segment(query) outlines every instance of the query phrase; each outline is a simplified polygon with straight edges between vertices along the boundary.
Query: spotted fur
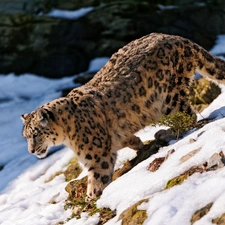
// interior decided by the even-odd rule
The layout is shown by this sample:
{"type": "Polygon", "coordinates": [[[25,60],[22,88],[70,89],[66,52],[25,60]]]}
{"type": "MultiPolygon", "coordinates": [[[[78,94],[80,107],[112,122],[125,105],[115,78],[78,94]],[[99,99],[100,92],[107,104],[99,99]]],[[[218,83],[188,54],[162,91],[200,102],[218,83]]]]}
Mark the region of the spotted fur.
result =
{"type": "Polygon", "coordinates": [[[33,112],[22,116],[24,123],[23,134],[27,139],[29,152],[41,157],[45,157],[50,146],[63,144],[74,150],[79,160],[89,169],[87,195],[91,198],[101,195],[102,190],[111,182],[117,151],[126,146],[136,150],[143,148],[143,142],[133,134],[148,124],[157,122],[163,114],[170,114],[181,110],[191,114],[194,113],[188,101],[188,89],[195,71],[214,80],[224,82],[225,74],[225,62],[209,53],[201,47],[187,39],[176,36],[153,33],[132,42],[122,48],[112,56],[105,66],[86,85],[76,88],[69,93],[67,97],[60,98],[43,105],[33,112]]]}

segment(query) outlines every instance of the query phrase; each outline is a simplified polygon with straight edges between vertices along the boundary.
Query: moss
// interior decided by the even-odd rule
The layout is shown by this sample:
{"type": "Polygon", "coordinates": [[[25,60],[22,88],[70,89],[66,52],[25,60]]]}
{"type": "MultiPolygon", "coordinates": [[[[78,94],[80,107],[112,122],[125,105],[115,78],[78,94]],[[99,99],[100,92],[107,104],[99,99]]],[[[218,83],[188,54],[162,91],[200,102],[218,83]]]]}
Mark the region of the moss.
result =
{"type": "Polygon", "coordinates": [[[68,163],[68,165],[75,163],[79,162],[78,161],[76,157],[73,157],[68,163]]]}
{"type": "Polygon", "coordinates": [[[174,178],[173,178],[167,182],[166,187],[166,189],[168,189],[176,185],[178,185],[182,183],[184,183],[182,182],[188,178],[188,175],[187,174],[183,174],[183,175],[178,176],[174,178]]]}
{"type": "Polygon", "coordinates": [[[168,189],[176,185],[179,185],[180,184],[190,176],[195,173],[199,172],[200,173],[205,172],[206,170],[207,163],[205,163],[199,166],[193,166],[186,171],[182,174],[174,178],[173,178],[167,182],[165,190],[166,189],[168,189]]]}
{"type": "Polygon", "coordinates": [[[119,220],[122,220],[121,225],[142,225],[147,218],[147,215],[145,210],[139,210],[136,208],[144,202],[148,202],[148,200],[142,200],[133,205],[128,208],[120,215],[119,220]]]}
{"type": "Polygon", "coordinates": [[[47,183],[53,180],[55,177],[60,175],[63,174],[63,171],[57,171],[56,173],[51,176],[50,177],[49,179],[45,180],[45,183],[47,183]]]}

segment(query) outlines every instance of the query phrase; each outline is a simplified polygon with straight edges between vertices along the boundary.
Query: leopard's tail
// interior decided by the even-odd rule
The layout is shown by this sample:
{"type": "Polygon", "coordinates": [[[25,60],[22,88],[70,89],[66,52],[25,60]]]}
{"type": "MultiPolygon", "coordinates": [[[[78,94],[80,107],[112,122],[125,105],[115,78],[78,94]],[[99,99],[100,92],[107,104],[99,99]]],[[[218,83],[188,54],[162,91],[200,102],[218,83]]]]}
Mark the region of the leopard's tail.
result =
{"type": "Polygon", "coordinates": [[[213,55],[204,49],[202,47],[198,46],[198,50],[196,51],[197,61],[196,72],[197,72],[203,76],[219,82],[225,84],[225,60],[223,60],[220,58],[213,55]]]}

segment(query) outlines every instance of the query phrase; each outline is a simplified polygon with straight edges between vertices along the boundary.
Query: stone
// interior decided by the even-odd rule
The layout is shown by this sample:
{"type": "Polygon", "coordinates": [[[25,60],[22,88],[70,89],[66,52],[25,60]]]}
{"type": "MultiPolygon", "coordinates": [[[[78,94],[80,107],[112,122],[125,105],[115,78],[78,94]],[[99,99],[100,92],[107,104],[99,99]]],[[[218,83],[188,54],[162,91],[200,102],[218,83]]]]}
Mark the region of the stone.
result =
{"type": "MultiPolygon", "coordinates": [[[[144,142],[144,146],[143,148],[138,150],[137,153],[136,157],[125,163],[123,167],[115,171],[113,175],[113,180],[117,180],[116,179],[129,171],[135,166],[139,163],[150,157],[152,155],[158,152],[159,148],[163,147],[168,145],[169,144],[161,140],[150,140],[144,142]]],[[[170,150],[168,154],[172,154],[170,150]]]]}
{"type": "Polygon", "coordinates": [[[225,214],[224,212],[221,216],[212,220],[212,223],[219,225],[225,225],[225,214]]]}
{"type": "Polygon", "coordinates": [[[155,158],[149,165],[148,168],[149,171],[153,172],[157,171],[165,160],[168,159],[169,156],[175,152],[175,150],[173,149],[168,151],[166,156],[164,157],[155,158]]]}
{"type": "Polygon", "coordinates": [[[209,158],[207,166],[207,171],[210,171],[219,169],[224,167],[225,165],[225,158],[223,153],[222,151],[218,154],[219,153],[215,153],[209,158]]]}
{"type": "Polygon", "coordinates": [[[82,170],[78,162],[76,162],[71,164],[70,164],[64,172],[65,179],[67,182],[72,180],[78,177],[79,175],[82,171],[82,170]]]}
{"type": "Polygon", "coordinates": [[[208,204],[204,207],[198,210],[193,214],[190,223],[191,221],[191,225],[193,224],[200,219],[205,215],[208,213],[211,208],[213,204],[214,203],[210,203],[208,204]]]}
{"type": "Polygon", "coordinates": [[[184,163],[185,162],[194,156],[198,153],[199,153],[202,148],[200,148],[202,147],[198,148],[181,157],[179,161],[181,162],[179,163],[184,163]]]}
{"type": "Polygon", "coordinates": [[[221,90],[219,86],[216,84],[208,80],[201,78],[194,80],[194,81],[190,89],[190,101],[194,108],[197,112],[200,112],[205,108],[220,94],[221,94],[221,90]]]}
{"type": "Polygon", "coordinates": [[[142,200],[133,205],[128,208],[120,215],[118,220],[122,220],[121,225],[142,225],[147,218],[147,214],[145,210],[138,210],[138,206],[145,202],[148,202],[148,200],[142,200]]]}
{"type": "Polygon", "coordinates": [[[87,184],[87,177],[85,177],[79,180],[74,180],[69,182],[65,188],[66,191],[68,192],[69,196],[68,198],[79,200],[80,199],[84,199],[84,196],[86,196],[87,184]]]}
{"type": "Polygon", "coordinates": [[[187,178],[195,173],[201,173],[206,172],[206,169],[207,163],[204,163],[204,164],[197,166],[193,166],[189,168],[189,169],[180,175],[169,180],[166,185],[165,189],[169,189],[176,185],[179,185],[183,183],[187,178]]]}

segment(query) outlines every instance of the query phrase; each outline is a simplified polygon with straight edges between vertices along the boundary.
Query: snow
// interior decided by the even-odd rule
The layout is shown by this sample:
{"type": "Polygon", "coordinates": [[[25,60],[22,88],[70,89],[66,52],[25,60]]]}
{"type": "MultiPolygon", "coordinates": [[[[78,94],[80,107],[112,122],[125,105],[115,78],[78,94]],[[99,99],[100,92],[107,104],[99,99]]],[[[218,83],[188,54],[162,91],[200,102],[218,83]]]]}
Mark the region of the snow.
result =
{"type": "Polygon", "coordinates": [[[210,52],[213,54],[215,54],[220,55],[225,54],[225,36],[224,34],[222,35],[218,35],[217,39],[216,44],[211,50],[210,52]]]}
{"type": "Polygon", "coordinates": [[[160,10],[169,10],[179,8],[178,6],[172,5],[165,5],[160,4],[156,5],[158,6],[160,10]]]}
{"type": "MultiPolygon", "coordinates": [[[[62,19],[66,19],[75,20],[80,18],[81,17],[82,17],[90,12],[95,8],[91,7],[87,7],[85,8],[81,8],[77,10],[65,10],[57,9],[53,9],[47,14],[46,15],[50,17],[60,18],[62,19]]],[[[39,16],[42,16],[46,14],[40,13],[39,12],[39,16]]]]}
{"type": "Polygon", "coordinates": [[[97,72],[99,69],[99,67],[103,67],[107,62],[109,59],[108,57],[99,57],[101,58],[96,58],[91,61],[89,65],[88,71],[89,73],[93,72],[97,72]]]}
{"type": "MultiPolygon", "coordinates": [[[[33,110],[44,103],[60,96],[62,88],[72,87],[74,76],[53,80],[29,74],[18,76],[10,74],[0,76],[0,165],[2,169],[0,173],[0,225],[38,225],[55,224],[62,221],[67,225],[96,225],[99,221],[99,214],[91,216],[83,212],[80,219],[74,218],[68,221],[67,220],[71,215],[71,210],[64,210],[65,199],[69,196],[65,190],[66,183],[63,173],[48,182],[49,178],[57,172],[65,170],[69,162],[74,156],[73,152],[65,147],[54,149],[54,153],[41,160],[28,153],[26,140],[21,136],[22,124],[20,115],[33,110]]],[[[180,185],[167,189],[165,187],[168,181],[184,172],[192,166],[201,165],[208,160],[214,153],[225,152],[225,101],[225,86],[221,85],[222,93],[202,113],[198,115],[198,119],[210,117],[217,119],[198,130],[194,130],[181,140],[162,148],[158,152],[136,166],[130,171],[110,184],[103,192],[102,196],[97,202],[97,207],[107,207],[117,210],[117,216],[106,223],[108,225],[118,225],[122,223],[118,220],[120,214],[128,207],[143,199],[149,199],[149,201],[141,204],[138,208],[146,210],[147,218],[143,225],[172,225],[176,224],[189,225],[191,217],[195,211],[205,206],[209,203],[214,202],[209,212],[198,221],[193,224],[198,225],[212,225],[212,219],[222,215],[225,208],[225,167],[213,171],[193,174],[180,185]],[[147,167],[155,158],[166,156],[168,151],[173,149],[175,150],[156,172],[148,172],[147,167]],[[190,152],[199,149],[197,153],[187,160],[180,160],[190,152]],[[196,142],[190,142],[193,138],[196,142]]],[[[135,151],[126,148],[119,151],[116,168],[121,167],[126,160],[134,157],[135,151]]],[[[143,141],[153,139],[155,133],[162,127],[153,127],[149,126],[137,133],[143,141]]],[[[106,58],[94,59],[90,64],[89,72],[98,70],[105,62],[106,58]]],[[[225,42],[225,36],[219,36],[217,44],[213,49],[214,54],[221,53],[216,46],[225,42]]]]}
{"type": "MultiPolygon", "coordinates": [[[[158,8],[163,11],[164,10],[171,10],[179,8],[179,6],[175,5],[167,5],[157,4],[158,8]]],[[[204,7],[205,5],[205,3],[195,2],[196,3],[192,3],[200,7],[204,7]]]]}

